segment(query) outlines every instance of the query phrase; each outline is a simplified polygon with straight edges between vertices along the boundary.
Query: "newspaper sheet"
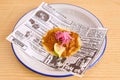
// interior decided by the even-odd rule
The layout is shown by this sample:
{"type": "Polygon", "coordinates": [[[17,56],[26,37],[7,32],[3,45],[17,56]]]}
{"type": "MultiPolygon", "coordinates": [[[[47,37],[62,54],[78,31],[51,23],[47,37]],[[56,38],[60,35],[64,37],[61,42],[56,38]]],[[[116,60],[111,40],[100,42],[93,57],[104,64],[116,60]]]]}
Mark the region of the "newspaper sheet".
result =
{"type": "Polygon", "coordinates": [[[83,74],[94,59],[97,54],[98,54],[100,50],[104,39],[107,31],[107,29],[103,28],[90,28],[90,27],[79,24],[75,24],[75,22],[67,19],[65,16],[56,11],[51,6],[46,3],[43,2],[35,11],[31,17],[23,23],[10,34],[7,38],[7,40],[18,46],[20,50],[32,57],[33,57],[43,63],[50,67],[57,69],[64,70],[77,75],[81,75],[83,74]],[[66,28],[71,30],[79,34],[80,39],[81,37],[82,45],[79,51],[75,54],[74,55],[67,58],[60,58],[52,55],[47,52],[42,46],[42,36],[46,34],[47,31],[52,29],[56,27],[63,28],[67,29],[66,28]]]}

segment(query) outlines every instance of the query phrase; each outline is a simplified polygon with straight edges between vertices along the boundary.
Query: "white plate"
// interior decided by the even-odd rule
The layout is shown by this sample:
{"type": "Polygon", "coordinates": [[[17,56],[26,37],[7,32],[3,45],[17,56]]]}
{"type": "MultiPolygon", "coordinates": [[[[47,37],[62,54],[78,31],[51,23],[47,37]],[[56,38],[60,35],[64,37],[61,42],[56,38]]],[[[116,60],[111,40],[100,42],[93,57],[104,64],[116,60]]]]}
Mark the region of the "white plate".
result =
{"type": "MultiPolygon", "coordinates": [[[[88,11],[80,7],[68,4],[49,4],[59,12],[64,15],[71,20],[72,20],[77,23],[90,26],[91,27],[103,27],[103,26],[99,20],[91,13],[88,11]]],[[[12,44],[12,48],[14,52],[14,53],[17,58],[24,66],[33,71],[39,74],[42,74],[46,76],[57,77],[66,77],[71,76],[73,75],[67,72],[55,70],[51,68],[50,68],[38,61],[34,59],[29,57],[22,52],[18,49],[17,49],[15,45],[12,44]]],[[[96,58],[89,67],[90,68],[95,64],[96,64],[103,54],[106,47],[106,37],[103,43],[102,48],[96,58]]],[[[27,19],[29,18],[34,11],[36,9],[33,9],[33,10],[27,13],[19,20],[15,26],[15,28],[17,27],[27,19]]]]}

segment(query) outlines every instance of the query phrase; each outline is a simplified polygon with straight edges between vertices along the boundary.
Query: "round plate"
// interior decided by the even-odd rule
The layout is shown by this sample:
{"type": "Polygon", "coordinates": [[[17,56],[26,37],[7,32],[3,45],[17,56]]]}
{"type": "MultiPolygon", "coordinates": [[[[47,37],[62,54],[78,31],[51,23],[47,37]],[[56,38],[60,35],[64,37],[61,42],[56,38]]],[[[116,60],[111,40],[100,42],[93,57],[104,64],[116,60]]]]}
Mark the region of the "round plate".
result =
{"type": "MultiPolygon", "coordinates": [[[[68,4],[50,4],[50,6],[51,6],[59,12],[64,15],[69,19],[75,22],[80,24],[87,25],[90,27],[94,27],[98,28],[99,27],[103,27],[103,25],[101,23],[93,14],[86,10],[80,7],[68,4]]],[[[26,67],[34,72],[47,76],[56,77],[66,77],[71,76],[73,75],[68,72],[56,70],[47,66],[36,60],[26,55],[18,49],[17,49],[16,45],[12,44],[12,48],[13,50],[15,55],[20,62],[26,67]]],[[[106,47],[106,37],[102,45],[102,47],[99,53],[96,58],[89,67],[90,68],[95,64],[96,64],[103,54],[106,47]]],[[[36,9],[34,9],[24,15],[17,23],[18,24],[16,24],[14,29],[16,28],[31,16],[31,15],[34,11],[36,9]]]]}

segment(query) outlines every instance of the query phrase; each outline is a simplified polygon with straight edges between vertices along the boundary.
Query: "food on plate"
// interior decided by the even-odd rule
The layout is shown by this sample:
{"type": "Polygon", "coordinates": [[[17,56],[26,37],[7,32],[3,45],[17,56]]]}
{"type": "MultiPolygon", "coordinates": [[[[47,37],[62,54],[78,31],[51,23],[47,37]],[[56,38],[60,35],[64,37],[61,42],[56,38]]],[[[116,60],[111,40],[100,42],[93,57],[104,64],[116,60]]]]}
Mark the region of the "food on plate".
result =
{"type": "Polygon", "coordinates": [[[72,31],[60,28],[53,28],[53,29],[48,31],[43,37],[42,40],[42,44],[45,49],[50,53],[53,55],[60,57],[67,57],[72,55],[77,52],[80,48],[81,44],[81,42],[80,38],[78,34],[72,31]]]}

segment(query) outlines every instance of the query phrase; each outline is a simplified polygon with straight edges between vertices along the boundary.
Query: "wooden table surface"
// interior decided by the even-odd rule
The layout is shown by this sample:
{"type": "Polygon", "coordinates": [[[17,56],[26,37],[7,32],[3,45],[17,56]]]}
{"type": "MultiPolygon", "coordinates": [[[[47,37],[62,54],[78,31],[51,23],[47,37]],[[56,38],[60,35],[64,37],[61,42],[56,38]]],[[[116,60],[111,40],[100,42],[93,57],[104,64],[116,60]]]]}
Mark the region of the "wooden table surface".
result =
{"type": "Polygon", "coordinates": [[[0,0],[0,80],[59,80],[57,79],[66,80],[120,80],[120,0],[0,0]],[[93,67],[85,73],[85,75],[81,78],[75,76],[63,78],[56,78],[48,77],[41,75],[35,73],[29,70],[20,63],[15,57],[11,48],[10,42],[9,42],[5,39],[12,31],[14,27],[14,26],[21,16],[23,15],[30,10],[37,7],[42,1],[44,1],[48,3],[67,3],[72,4],[83,7],[84,8],[88,10],[98,17],[103,24],[103,25],[109,29],[107,35],[107,47],[105,52],[103,56],[99,62],[93,67]]]}

